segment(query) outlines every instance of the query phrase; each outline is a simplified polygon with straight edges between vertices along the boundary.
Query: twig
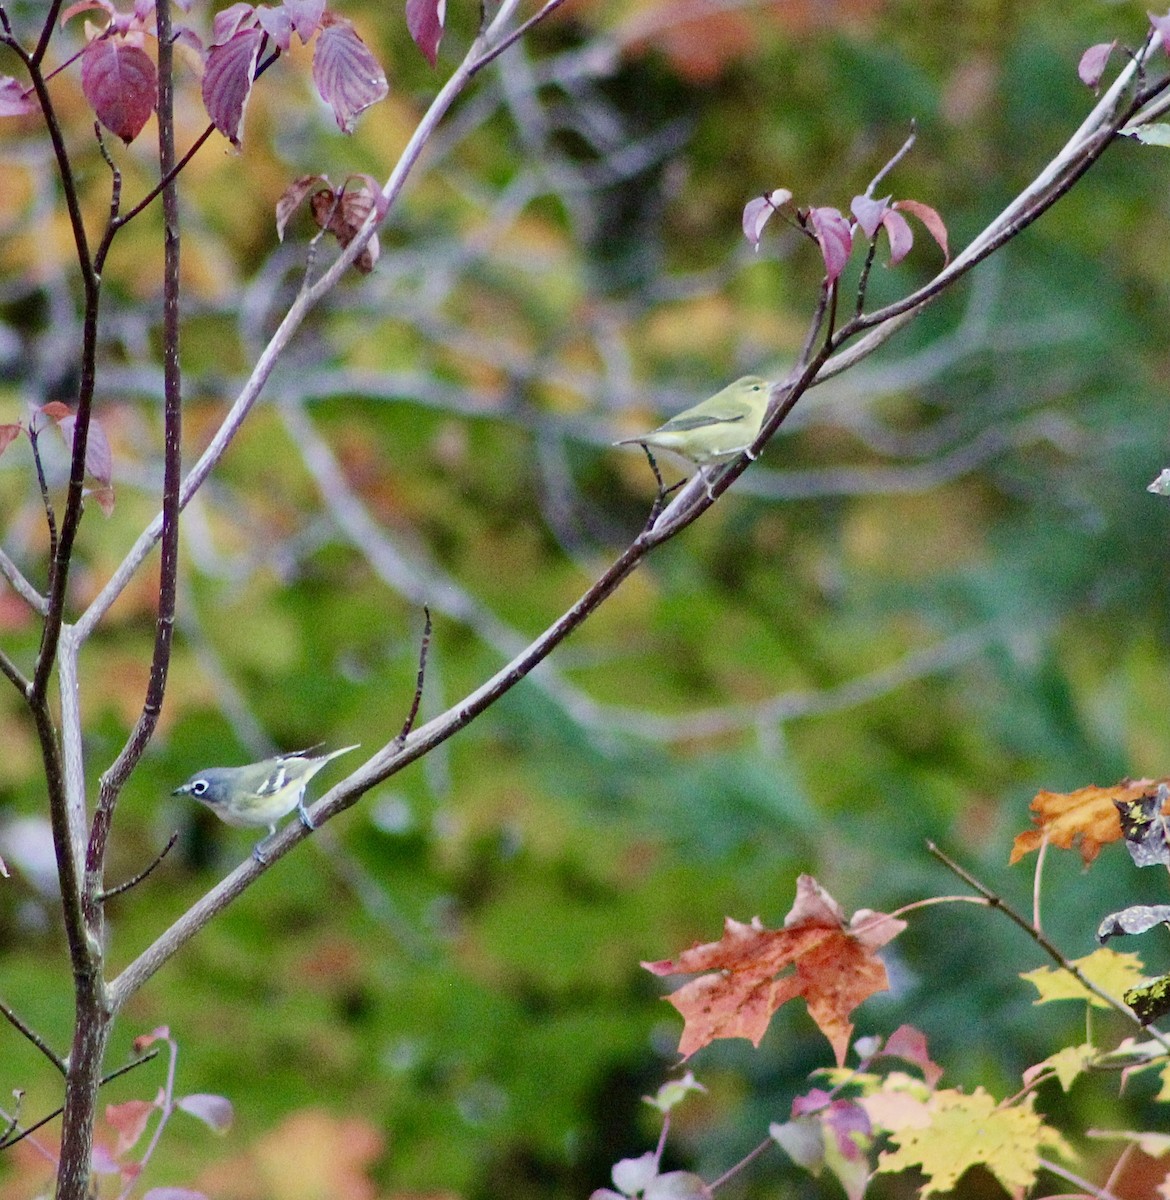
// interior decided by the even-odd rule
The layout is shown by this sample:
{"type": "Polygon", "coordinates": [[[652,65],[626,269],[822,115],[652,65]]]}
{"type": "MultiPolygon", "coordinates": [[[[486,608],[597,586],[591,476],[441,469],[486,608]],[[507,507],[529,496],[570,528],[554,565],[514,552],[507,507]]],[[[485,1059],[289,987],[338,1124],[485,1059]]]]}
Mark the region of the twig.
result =
{"type": "Polygon", "coordinates": [[[416,687],[410,710],[402,727],[394,742],[398,747],[402,745],[413,728],[420,706],[425,680],[426,666],[432,631],[432,620],[429,607],[424,604],[425,624],[420,646],[416,687]]]}
{"type": "MultiPolygon", "coordinates": [[[[469,69],[469,75],[473,75],[484,68],[521,38],[536,25],[562,4],[565,0],[548,0],[539,11],[516,27],[498,43],[482,54],[475,60],[469,69]]],[[[490,37],[492,29],[501,21],[499,13],[483,36],[490,37]]]]}
{"type": "Polygon", "coordinates": [[[38,44],[31,57],[31,62],[38,67],[47,51],[50,40],[57,22],[62,0],[52,0],[47,12],[38,44]]]}
{"type": "Polygon", "coordinates": [[[641,445],[657,483],[657,493],[643,530],[648,530],[653,527],[664,507],[668,497],[682,486],[682,481],[673,485],[669,489],[665,484],[655,457],[647,445],[641,445]]]}
{"type": "MultiPolygon", "coordinates": [[[[58,533],[55,512],[49,492],[38,442],[41,430],[36,423],[40,418],[39,412],[29,422],[28,433],[34,461],[34,465],[43,507],[45,512],[49,538],[49,560],[50,564],[49,587],[51,592],[58,542],[58,533]]],[[[48,614],[48,600],[44,597],[42,615],[48,614]]]]}
{"type": "Polygon", "coordinates": [[[148,866],[130,879],[114,887],[101,892],[96,897],[97,902],[102,903],[131,889],[148,877],[163,860],[173,847],[178,839],[179,834],[177,830],[170,837],[163,849],[148,866]]]}
{"type": "Polygon", "coordinates": [[[47,601],[27,579],[13,561],[4,550],[0,548],[0,575],[3,575],[13,589],[30,607],[43,616],[47,609],[47,601]]]}
{"type": "MultiPolygon", "coordinates": [[[[1095,1200],[1120,1200],[1116,1193],[1109,1190],[1095,1185],[1058,1164],[1043,1158],[1037,1158],[1038,1165],[1044,1170],[1071,1184],[1095,1200]]],[[[1051,1200],[1060,1200],[1055,1197],[1051,1200]]]]}
{"type": "Polygon", "coordinates": [[[13,1008],[0,998],[0,1013],[33,1045],[45,1056],[63,1076],[66,1072],[65,1060],[60,1056],[48,1045],[47,1041],[20,1018],[13,1008]]]}
{"type": "Polygon", "coordinates": [[[914,146],[917,135],[917,120],[911,120],[911,127],[909,135],[896,153],[885,163],[871,180],[866,189],[865,196],[872,198],[874,192],[881,182],[906,156],[914,146]]]}
{"type": "MultiPolygon", "coordinates": [[[[61,1105],[45,1115],[32,1125],[25,1128],[17,1135],[7,1140],[0,1141],[0,1150],[5,1150],[19,1142],[62,1114],[65,1106],[61,1105]]],[[[99,1088],[157,1057],[160,1049],[156,1048],[102,1077],[99,1081],[99,1088]]]]}
{"type": "Polygon", "coordinates": [[[23,696],[28,697],[30,684],[28,680],[6,653],[0,648],[0,670],[14,685],[23,696]]]}
{"type": "Polygon", "coordinates": [[[774,1139],[768,1138],[755,1147],[729,1169],[708,1185],[708,1191],[713,1192],[731,1179],[770,1148],[777,1145],[774,1139]]]}

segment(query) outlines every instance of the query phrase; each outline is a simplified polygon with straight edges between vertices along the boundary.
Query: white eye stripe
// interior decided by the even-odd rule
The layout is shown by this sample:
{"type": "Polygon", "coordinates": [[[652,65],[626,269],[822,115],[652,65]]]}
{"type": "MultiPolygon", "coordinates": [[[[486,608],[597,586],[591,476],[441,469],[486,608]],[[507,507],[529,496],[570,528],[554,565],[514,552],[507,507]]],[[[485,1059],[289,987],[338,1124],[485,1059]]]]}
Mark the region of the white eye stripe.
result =
{"type": "Polygon", "coordinates": [[[190,793],[196,796],[202,796],[208,789],[209,785],[207,780],[203,779],[199,779],[190,784],[190,793]]]}

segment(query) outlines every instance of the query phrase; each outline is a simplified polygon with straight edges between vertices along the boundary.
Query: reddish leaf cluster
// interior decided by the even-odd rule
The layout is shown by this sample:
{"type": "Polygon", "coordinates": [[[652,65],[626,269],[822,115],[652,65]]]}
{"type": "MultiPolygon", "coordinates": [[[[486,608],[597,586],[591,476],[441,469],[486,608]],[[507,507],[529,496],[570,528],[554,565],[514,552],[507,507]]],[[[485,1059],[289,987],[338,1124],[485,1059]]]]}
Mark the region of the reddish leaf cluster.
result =
{"type": "Polygon", "coordinates": [[[237,147],[240,143],[244,114],[262,52],[288,53],[294,32],[305,45],[317,33],[313,62],[313,79],[321,96],[332,108],[340,130],[351,133],[357,115],[388,94],[388,83],[380,66],[349,21],[325,10],[323,0],[303,0],[274,9],[238,2],[215,16],[212,43],[207,53],[202,88],[204,104],[215,126],[237,147]]]}
{"type": "Polygon", "coordinates": [[[895,266],[902,261],[913,246],[913,231],[901,213],[907,213],[921,222],[949,260],[948,237],[945,224],[937,211],[928,205],[912,200],[875,199],[868,195],[855,196],[851,204],[854,221],[850,222],[838,209],[831,207],[798,208],[791,205],[792,191],[782,188],[752,199],[744,207],[742,221],[744,235],[757,252],[765,225],[774,213],[789,212],[796,227],[813,238],[820,246],[828,283],[834,284],[843,271],[856,244],[862,240],[872,244],[881,229],[885,229],[890,246],[890,265],[895,266]]]}
{"type": "MultiPolygon", "coordinates": [[[[335,191],[325,175],[306,175],[297,179],[285,190],[276,206],[277,235],[282,241],[286,225],[295,210],[308,198],[310,210],[319,228],[333,234],[343,248],[353,240],[371,213],[376,210],[379,220],[385,213],[385,199],[375,180],[369,174],[353,177],[335,191]]],[[[366,244],[353,265],[365,274],[371,272],[381,252],[376,232],[366,244]]]]}
{"type": "MultiPolygon", "coordinates": [[[[203,57],[202,99],[212,124],[238,147],[247,104],[256,76],[279,55],[290,51],[294,33],[306,45],[315,37],[312,72],[317,91],[331,107],[340,130],[350,133],[359,114],[389,93],[384,72],[349,20],[325,10],[325,0],[286,0],[277,6],[235,3],[215,15],[209,47],[192,28],[179,28],[176,37],[203,57]]],[[[134,0],[128,12],[119,11],[111,0],[78,0],[62,13],[62,22],[95,9],[106,15],[106,24],[91,35],[80,55],[82,91],[101,124],[127,143],[135,140],[156,108],[158,93],[157,69],[146,45],[155,36],[153,0],[134,0]]],[[[423,26],[415,40],[433,65],[442,28],[444,0],[412,5],[422,10],[423,26]]],[[[37,110],[31,91],[13,77],[0,77],[0,117],[25,115],[37,110]]]]}

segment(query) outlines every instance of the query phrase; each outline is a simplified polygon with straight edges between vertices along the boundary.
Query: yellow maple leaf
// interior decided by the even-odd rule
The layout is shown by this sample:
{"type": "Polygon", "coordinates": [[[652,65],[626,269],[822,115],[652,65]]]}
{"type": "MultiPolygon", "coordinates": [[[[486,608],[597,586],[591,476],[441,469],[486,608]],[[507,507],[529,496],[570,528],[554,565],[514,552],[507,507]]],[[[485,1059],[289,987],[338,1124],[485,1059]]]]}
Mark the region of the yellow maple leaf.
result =
{"type": "Polygon", "coordinates": [[[1050,1069],[1054,1072],[1064,1092],[1069,1091],[1073,1082],[1085,1071],[1090,1063],[1100,1055],[1098,1048],[1089,1043],[1073,1046],[1067,1046],[1024,1072],[1023,1077],[1024,1084],[1030,1084],[1035,1077],[1050,1069]]]}
{"type": "MultiPolygon", "coordinates": [[[[1120,953],[1103,946],[1086,956],[1071,962],[1088,980],[1120,1001],[1124,993],[1146,978],[1144,965],[1139,955],[1131,953],[1120,953]]],[[[1035,986],[1039,994],[1035,1004],[1072,999],[1090,1003],[1094,1007],[1107,1009],[1111,1007],[1104,999],[1089,991],[1069,972],[1059,968],[1043,967],[1021,974],[1021,978],[1035,986]]]]}
{"type": "Polygon", "coordinates": [[[891,1173],[918,1167],[928,1179],[920,1194],[922,1198],[952,1190],[968,1168],[981,1163],[1009,1192],[1019,1195],[1032,1187],[1040,1164],[1040,1149],[1045,1146],[1055,1147],[1064,1157],[1072,1157],[1071,1147],[1034,1110],[1034,1096],[1029,1095],[1023,1103],[1005,1108],[997,1107],[994,1098],[979,1087],[969,1095],[950,1088],[936,1093],[928,1105],[931,1117],[928,1127],[906,1126],[889,1134],[896,1148],[880,1155],[877,1171],[891,1173]]]}

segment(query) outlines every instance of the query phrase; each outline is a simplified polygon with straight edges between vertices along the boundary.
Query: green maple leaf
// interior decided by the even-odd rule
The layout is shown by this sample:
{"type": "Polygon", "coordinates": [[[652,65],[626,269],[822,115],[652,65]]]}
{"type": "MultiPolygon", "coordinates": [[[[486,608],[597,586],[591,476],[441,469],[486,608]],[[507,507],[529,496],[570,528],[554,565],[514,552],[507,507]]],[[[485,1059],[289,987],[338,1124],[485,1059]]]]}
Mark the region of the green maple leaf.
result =
{"type": "Polygon", "coordinates": [[[1022,1104],[1000,1109],[992,1096],[980,1088],[970,1095],[951,1089],[935,1093],[927,1107],[931,1117],[929,1126],[903,1128],[890,1134],[896,1149],[882,1154],[876,1170],[889,1173],[918,1167],[929,1179],[921,1193],[922,1198],[952,1190],[969,1167],[982,1163],[1013,1195],[1025,1192],[1033,1185],[1039,1168],[1041,1147],[1054,1146],[1063,1156],[1072,1157],[1072,1151],[1056,1131],[1047,1126],[1033,1108],[1034,1097],[1029,1095],[1022,1104]]]}

